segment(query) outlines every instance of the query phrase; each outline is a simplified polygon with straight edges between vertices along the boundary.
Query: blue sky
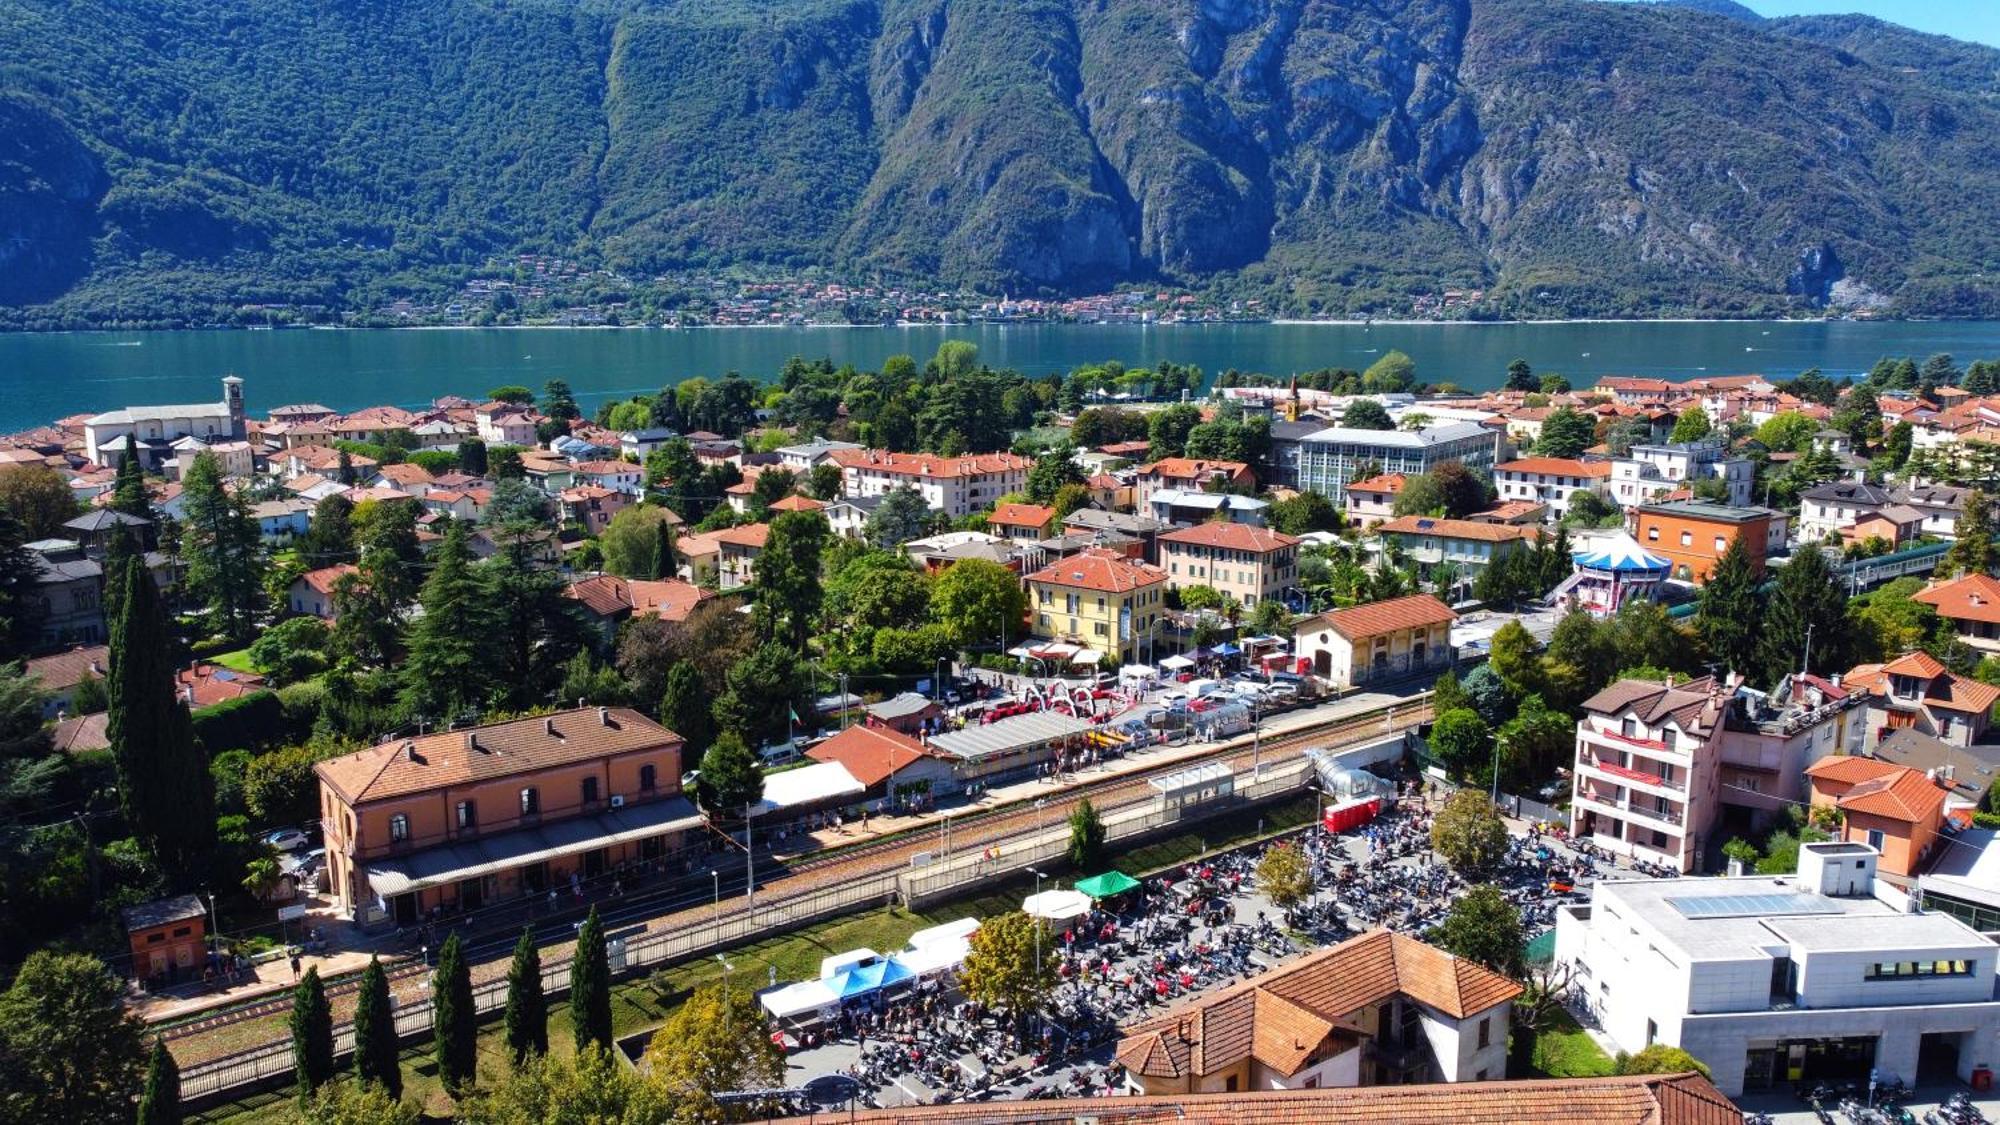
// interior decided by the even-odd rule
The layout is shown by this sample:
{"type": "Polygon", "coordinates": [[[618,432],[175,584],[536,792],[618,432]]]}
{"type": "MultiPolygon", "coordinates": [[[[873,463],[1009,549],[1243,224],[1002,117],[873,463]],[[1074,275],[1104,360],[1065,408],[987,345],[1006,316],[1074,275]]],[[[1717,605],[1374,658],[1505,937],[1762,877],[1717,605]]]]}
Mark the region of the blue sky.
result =
{"type": "Polygon", "coordinates": [[[1859,12],[1919,30],[2000,47],[2000,3],[1995,0],[1739,0],[1765,16],[1778,16],[1859,12]]]}

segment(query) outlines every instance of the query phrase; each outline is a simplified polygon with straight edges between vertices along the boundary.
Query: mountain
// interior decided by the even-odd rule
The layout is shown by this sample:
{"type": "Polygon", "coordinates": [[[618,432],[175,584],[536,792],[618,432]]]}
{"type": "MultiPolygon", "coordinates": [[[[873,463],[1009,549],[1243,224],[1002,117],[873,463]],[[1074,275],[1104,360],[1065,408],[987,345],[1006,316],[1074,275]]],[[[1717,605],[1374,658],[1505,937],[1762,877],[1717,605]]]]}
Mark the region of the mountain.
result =
{"type": "Polygon", "coordinates": [[[245,303],[361,308],[402,293],[442,293],[525,252],[558,253],[643,278],[708,267],[917,278],[1025,294],[1165,282],[1268,297],[1291,313],[1388,312],[1448,286],[1487,289],[1493,311],[1519,315],[1768,313],[1851,302],[1909,314],[2000,315],[1999,52],[1840,16],[1751,22],[1726,3],[1619,4],[1579,0],[530,0],[5,0],[0,23],[0,324],[212,320],[245,303]]]}

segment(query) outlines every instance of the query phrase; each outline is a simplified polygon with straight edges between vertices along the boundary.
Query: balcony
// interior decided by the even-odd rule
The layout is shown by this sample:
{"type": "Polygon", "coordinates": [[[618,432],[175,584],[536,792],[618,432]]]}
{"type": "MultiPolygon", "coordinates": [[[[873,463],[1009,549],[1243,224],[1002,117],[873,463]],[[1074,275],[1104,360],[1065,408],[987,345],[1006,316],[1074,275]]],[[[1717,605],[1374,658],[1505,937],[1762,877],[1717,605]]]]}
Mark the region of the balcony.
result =
{"type": "Polygon", "coordinates": [[[1671,779],[1639,769],[1635,769],[1593,756],[1579,757],[1579,765],[1628,783],[1643,785],[1678,793],[1685,792],[1685,781],[1676,779],[1671,779]]]}
{"type": "Polygon", "coordinates": [[[1575,790],[1574,798],[1604,810],[1609,810],[1624,818],[1647,822],[1651,826],[1664,826],[1678,831],[1684,822],[1684,813],[1672,810],[1662,811],[1655,805],[1645,802],[1634,802],[1628,797],[1620,798],[1588,786],[1580,786],[1575,790]]]}

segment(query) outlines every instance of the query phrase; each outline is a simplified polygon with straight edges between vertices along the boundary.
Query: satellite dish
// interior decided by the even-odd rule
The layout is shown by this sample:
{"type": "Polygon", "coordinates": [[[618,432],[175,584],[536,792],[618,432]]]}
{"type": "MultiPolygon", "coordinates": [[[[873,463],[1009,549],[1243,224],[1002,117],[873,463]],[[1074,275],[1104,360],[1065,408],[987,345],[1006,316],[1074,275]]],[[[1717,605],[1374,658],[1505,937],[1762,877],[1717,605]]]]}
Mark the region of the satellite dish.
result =
{"type": "Polygon", "coordinates": [[[806,1082],[803,1087],[808,1100],[817,1107],[835,1107],[849,1103],[859,1097],[862,1092],[861,1084],[855,1079],[847,1075],[829,1074],[814,1078],[806,1082]]]}

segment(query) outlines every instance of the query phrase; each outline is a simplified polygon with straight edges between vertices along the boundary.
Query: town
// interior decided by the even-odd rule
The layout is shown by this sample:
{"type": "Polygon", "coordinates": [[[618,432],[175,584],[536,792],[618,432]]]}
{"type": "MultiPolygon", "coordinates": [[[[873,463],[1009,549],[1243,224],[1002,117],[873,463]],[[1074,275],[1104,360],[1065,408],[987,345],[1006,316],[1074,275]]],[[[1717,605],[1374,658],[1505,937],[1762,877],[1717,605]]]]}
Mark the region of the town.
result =
{"type": "Polygon", "coordinates": [[[1654,1122],[1985,1121],[2000,1053],[2000,547],[2000,362],[1887,358],[1860,379],[1806,373],[1569,381],[1517,361],[1483,394],[1423,381],[1408,355],[1281,378],[1104,363],[1044,377],[993,368],[959,341],[867,371],[796,358],[765,380],[696,378],[585,411],[564,381],[439,397],[427,407],[247,406],[257,373],[219,375],[215,402],[106,404],[0,439],[0,963],[0,1103],[22,1121],[573,1121],[586,1091],[597,1120],[1182,1120],[1654,1122]]]}

